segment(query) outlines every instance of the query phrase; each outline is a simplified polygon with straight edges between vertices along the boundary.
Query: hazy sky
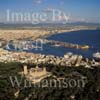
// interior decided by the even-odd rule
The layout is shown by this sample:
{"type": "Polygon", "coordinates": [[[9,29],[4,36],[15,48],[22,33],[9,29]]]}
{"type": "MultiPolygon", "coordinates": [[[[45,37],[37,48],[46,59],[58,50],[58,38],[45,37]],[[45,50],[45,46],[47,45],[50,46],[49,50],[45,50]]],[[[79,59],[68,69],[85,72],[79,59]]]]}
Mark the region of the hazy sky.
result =
{"type": "Polygon", "coordinates": [[[81,19],[85,19],[83,20],[90,22],[100,23],[100,0],[0,0],[0,22],[6,21],[5,20],[5,14],[4,14],[8,8],[9,9],[12,11],[20,11],[24,12],[29,11],[29,12],[31,11],[35,12],[34,11],[40,12],[44,10],[51,9],[59,9],[65,12],[74,18],[79,19],[77,18],[81,19]]]}

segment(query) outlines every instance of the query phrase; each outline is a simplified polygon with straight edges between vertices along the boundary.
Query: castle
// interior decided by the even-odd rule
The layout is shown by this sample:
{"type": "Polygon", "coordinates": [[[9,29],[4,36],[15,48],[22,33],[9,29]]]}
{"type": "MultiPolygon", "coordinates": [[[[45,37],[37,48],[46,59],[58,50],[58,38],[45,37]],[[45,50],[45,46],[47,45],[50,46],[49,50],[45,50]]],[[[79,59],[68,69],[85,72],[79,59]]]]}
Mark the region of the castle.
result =
{"type": "Polygon", "coordinates": [[[25,65],[23,69],[24,69],[24,73],[23,73],[27,79],[31,80],[33,82],[31,83],[36,83],[41,81],[43,79],[51,75],[51,73],[46,71],[46,70],[45,66],[44,68],[40,68],[37,66],[34,68],[30,68],[29,71],[26,65],[25,65]]]}

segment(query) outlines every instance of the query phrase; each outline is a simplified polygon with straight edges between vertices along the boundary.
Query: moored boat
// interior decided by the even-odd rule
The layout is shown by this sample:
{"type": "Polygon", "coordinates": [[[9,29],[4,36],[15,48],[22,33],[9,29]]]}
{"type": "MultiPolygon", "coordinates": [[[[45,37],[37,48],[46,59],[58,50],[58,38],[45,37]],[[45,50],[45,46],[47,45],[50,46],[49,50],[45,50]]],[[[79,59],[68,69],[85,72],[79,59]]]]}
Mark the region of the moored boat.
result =
{"type": "Polygon", "coordinates": [[[100,59],[100,52],[97,52],[93,54],[93,57],[99,59],[100,59]]]}

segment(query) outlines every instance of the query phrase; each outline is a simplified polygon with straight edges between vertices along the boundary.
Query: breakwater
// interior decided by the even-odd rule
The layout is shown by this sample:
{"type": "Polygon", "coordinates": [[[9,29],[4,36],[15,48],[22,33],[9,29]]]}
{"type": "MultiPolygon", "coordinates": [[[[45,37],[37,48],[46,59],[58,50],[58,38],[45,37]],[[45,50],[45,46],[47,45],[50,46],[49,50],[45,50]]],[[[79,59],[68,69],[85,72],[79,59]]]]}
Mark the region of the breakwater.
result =
{"type": "Polygon", "coordinates": [[[52,40],[43,39],[43,42],[46,43],[51,44],[49,45],[60,46],[67,48],[68,48],[81,49],[83,49],[81,50],[92,48],[88,45],[84,45],[74,44],[66,42],[63,42],[52,40]]]}

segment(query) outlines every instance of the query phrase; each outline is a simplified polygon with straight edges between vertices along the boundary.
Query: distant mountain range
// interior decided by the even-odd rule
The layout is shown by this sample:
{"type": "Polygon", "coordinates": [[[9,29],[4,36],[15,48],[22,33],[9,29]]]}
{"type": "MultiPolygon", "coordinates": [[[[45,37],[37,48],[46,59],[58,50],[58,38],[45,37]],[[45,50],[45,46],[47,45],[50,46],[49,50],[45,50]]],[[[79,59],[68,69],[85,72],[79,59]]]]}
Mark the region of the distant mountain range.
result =
{"type": "Polygon", "coordinates": [[[100,26],[100,23],[90,23],[80,22],[76,22],[74,23],[65,23],[67,24],[59,23],[40,23],[36,24],[24,23],[16,23],[18,24],[14,23],[0,23],[0,28],[13,28],[11,27],[18,28],[31,27],[43,27],[41,26],[46,27],[52,26],[50,27],[55,26],[63,26],[61,27],[66,26],[100,26]]]}

